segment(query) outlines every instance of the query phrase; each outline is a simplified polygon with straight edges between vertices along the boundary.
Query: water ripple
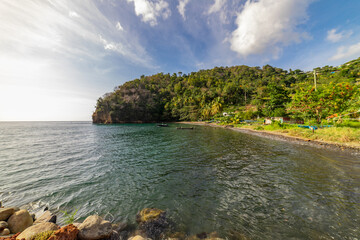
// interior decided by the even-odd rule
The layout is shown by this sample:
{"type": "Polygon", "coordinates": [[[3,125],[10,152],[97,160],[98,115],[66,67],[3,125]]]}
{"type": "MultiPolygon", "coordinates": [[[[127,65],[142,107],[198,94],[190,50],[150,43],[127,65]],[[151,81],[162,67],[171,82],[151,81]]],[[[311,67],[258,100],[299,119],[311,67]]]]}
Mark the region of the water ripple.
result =
{"type": "Polygon", "coordinates": [[[347,154],[270,140],[222,129],[198,127],[193,131],[177,131],[174,123],[168,128],[157,128],[154,124],[105,126],[88,123],[35,123],[0,123],[0,198],[5,205],[24,206],[35,211],[47,205],[55,212],[79,210],[77,216],[82,219],[90,214],[99,214],[113,221],[128,220],[134,222],[136,212],[145,207],[157,207],[167,210],[182,232],[192,233],[217,231],[224,236],[233,237],[243,234],[252,239],[319,239],[323,238],[354,239],[360,235],[358,226],[360,222],[360,159],[347,154]]]}

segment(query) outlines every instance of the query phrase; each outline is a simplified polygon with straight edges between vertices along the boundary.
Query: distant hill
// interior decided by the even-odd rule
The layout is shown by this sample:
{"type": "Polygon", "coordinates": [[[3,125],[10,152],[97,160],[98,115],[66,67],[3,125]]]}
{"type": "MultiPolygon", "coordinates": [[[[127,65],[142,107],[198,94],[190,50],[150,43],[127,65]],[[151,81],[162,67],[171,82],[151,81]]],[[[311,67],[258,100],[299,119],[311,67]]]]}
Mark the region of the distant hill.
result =
{"type": "MultiPolygon", "coordinates": [[[[302,88],[312,86],[314,81],[314,72],[304,72],[298,69],[289,71],[266,65],[261,68],[244,66],[222,67],[217,67],[188,74],[177,73],[169,74],[160,73],[150,76],[142,76],[138,79],[127,82],[115,88],[113,92],[106,94],[97,100],[96,108],[92,116],[93,123],[135,123],[168,121],[209,119],[225,110],[241,112],[251,112],[248,118],[256,116],[270,116],[291,114],[288,110],[288,105],[291,100],[291,96],[302,88]]],[[[353,86],[357,85],[360,81],[360,57],[337,67],[326,66],[321,68],[316,68],[318,87],[325,86],[331,83],[345,82],[353,86]]]]}

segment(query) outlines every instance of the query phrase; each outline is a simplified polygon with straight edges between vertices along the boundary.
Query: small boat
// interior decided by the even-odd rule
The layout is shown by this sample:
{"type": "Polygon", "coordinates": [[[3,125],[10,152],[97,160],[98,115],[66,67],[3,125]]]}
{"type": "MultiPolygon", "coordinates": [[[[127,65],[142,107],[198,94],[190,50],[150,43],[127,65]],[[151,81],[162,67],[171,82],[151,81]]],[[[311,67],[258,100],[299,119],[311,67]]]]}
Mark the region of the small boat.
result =
{"type": "Polygon", "coordinates": [[[176,129],[187,130],[192,130],[195,128],[193,127],[176,127],[176,129]]]}
{"type": "Polygon", "coordinates": [[[168,127],[168,124],[167,124],[161,123],[163,124],[157,124],[158,127],[168,127]]]}

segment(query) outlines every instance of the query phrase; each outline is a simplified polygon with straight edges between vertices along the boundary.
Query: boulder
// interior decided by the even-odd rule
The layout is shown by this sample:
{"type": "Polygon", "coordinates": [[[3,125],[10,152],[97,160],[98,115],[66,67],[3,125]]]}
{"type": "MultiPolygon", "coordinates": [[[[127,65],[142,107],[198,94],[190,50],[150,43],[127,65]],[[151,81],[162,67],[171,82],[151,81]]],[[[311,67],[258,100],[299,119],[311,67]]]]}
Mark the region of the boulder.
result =
{"type": "Polygon", "coordinates": [[[81,224],[82,223],[76,222],[75,222],[71,224],[75,225],[74,226],[78,228],[81,224]]]}
{"type": "Polygon", "coordinates": [[[7,222],[8,222],[9,230],[10,228],[11,233],[16,233],[24,231],[25,229],[29,227],[33,224],[33,220],[31,216],[27,210],[21,209],[23,210],[20,210],[11,215],[7,222]]]}
{"type": "Polygon", "coordinates": [[[155,240],[157,239],[161,239],[164,237],[164,233],[168,231],[172,225],[170,221],[167,217],[165,211],[159,209],[153,208],[145,208],[138,213],[136,217],[139,224],[139,228],[147,237],[155,240]]]}
{"type": "Polygon", "coordinates": [[[53,214],[48,210],[46,210],[40,217],[35,220],[34,224],[36,224],[44,222],[49,222],[56,223],[57,216],[53,214]]]}
{"type": "Polygon", "coordinates": [[[16,209],[14,208],[0,208],[0,221],[6,221],[11,215],[15,213],[16,209]]]}
{"type": "Polygon", "coordinates": [[[146,240],[146,238],[141,237],[143,236],[137,235],[128,239],[129,240],[146,240]]]}
{"type": "Polygon", "coordinates": [[[70,224],[66,226],[61,228],[55,232],[53,234],[48,240],[75,240],[77,237],[79,231],[77,227],[76,227],[72,224],[70,224]]]}
{"type": "Polygon", "coordinates": [[[23,239],[27,240],[31,240],[31,238],[40,233],[54,230],[58,230],[59,228],[56,224],[48,222],[44,222],[46,223],[40,223],[27,228],[19,235],[18,235],[16,239],[19,240],[23,239]]]}
{"type": "Polygon", "coordinates": [[[4,229],[0,231],[0,236],[7,235],[11,234],[10,233],[10,230],[8,228],[4,228],[4,229]]]}
{"type": "Polygon", "coordinates": [[[153,208],[144,208],[146,209],[142,209],[136,216],[136,220],[138,223],[150,221],[148,220],[155,220],[159,218],[159,217],[165,213],[164,211],[159,209],[153,208]]]}
{"type": "Polygon", "coordinates": [[[99,216],[97,215],[94,215],[87,217],[81,225],[80,223],[78,238],[81,240],[96,240],[110,237],[112,233],[112,226],[110,222],[103,219],[99,216]]]}
{"type": "Polygon", "coordinates": [[[1,230],[8,227],[8,223],[5,221],[0,221],[0,230],[1,230]]]}

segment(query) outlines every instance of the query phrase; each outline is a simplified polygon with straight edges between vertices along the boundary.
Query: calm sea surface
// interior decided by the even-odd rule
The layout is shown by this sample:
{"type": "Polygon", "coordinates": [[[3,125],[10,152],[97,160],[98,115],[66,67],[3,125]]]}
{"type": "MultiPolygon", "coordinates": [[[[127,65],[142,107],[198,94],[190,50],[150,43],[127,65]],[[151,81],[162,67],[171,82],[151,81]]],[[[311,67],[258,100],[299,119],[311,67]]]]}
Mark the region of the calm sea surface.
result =
{"type": "Polygon", "coordinates": [[[81,220],[91,214],[99,214],[110,220],[135,222],[135,214],[144,207],[154,207],[166,210],[179,229],[190,234],[217,231],[223,238],[243,234],[251,239],[360,239],[360,156],[267,139],[223,129],[197,126],[195,130],[176,130],[176,123],[167,128],[160,128],[153,124],[96,125],[87,122],[1,122],[0,127],[0,199],[4,205],[24,206],[35,211],[47,206],[61,216],[60,210],[72,211],[78,209],[77,217],[81,220]]]}

